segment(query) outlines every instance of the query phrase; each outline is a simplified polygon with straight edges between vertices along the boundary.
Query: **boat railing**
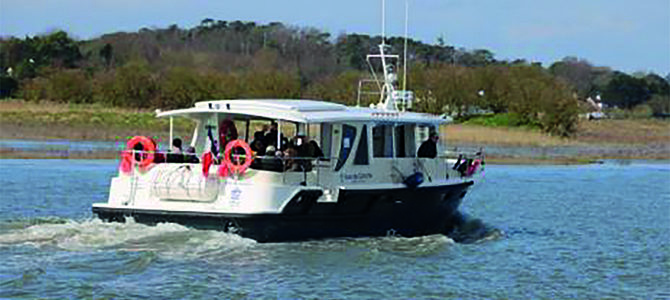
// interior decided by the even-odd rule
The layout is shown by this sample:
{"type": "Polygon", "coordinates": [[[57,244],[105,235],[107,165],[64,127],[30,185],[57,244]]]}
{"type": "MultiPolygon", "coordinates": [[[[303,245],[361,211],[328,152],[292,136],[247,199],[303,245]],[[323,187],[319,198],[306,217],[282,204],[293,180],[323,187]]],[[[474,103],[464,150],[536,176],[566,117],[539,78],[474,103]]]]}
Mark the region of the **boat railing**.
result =
{"type": "MultiPolygon", "coordinates": [[[[286,156],[258,155],[253,156],[254,162],[264,161],[280,161],[282,167],[280,171],[290,171],[294,169],[301,170],[305,167],[310,169],[314,166],[321,168],[334,166],[338,159],[337,157],[292,157],[286,156]]],[[[137,161],[148,158],[150,153],[153,157],[152,162],[156,163],[173,162],[175,161],[167,161],[165,160],[171,156],[178,157],[183,157],[187,160],[191,157],[200,162],[200,157],[194,153],[177,153],[169,151],[154,151],[132,150],[121,150],[120,155],[130,154],[130,157],[135,157],[136,162],[137,161]]],[[[244,154],[232,154],[233,160],[243,160],[247,156],[244,154]]],[[[214,158],[214,164],[219,164],[222,160],[221,156],[214,158]]],[[[254,164],[252,163],[251,167],[254,168],[254,164]]]]}
{"type": "Polygon", "coordinates": [[[338,158],[334,157],[297,157],[275,156],[255,156],[250,168],[257,170],[280,172],[282,173],[282,184],[288,184],[288,178],[291,174],[302,173],[302,178],[301,185],[309,185],[312,178],[314,185],[321,185],[322,173],[326,170],[332,170],[337,163],[338,158]]]}
{"type": "MultiPolygon", "coordinates": [[[[282,183],[287,184],[292,174],[302,173],[302,179],[299,183],[303,185],[310,185],[311,182],[315,185],[321,185],[324,170],[332,170],[340,158],[334,157],[294,157],[267,155],[259,156],[255,155],[252,162],[249,167],[254,170],[266,171],[282,173],[282,183]]],[[[130,154],[130,158],[138,162],[153,156],[151,163],[184,163],[197,164],[203,161],[193,153],[176,153],[168,151],[160,151],[122,150],[121,155],[130,154]]],[[[232,159],[236,164],[245,159],[246,155],[242,154],[232,154],[232,159]]],[[[215,157],[212,161],[213,165],[219,165],[223,162],[221,157],[215,157]]]]}
{"type": "Polygon", "coordinates": [[[364,95],[380,95],[382,94],[381,89],[382,89],[380,84],[379,84],[378,80],[374,79],[361,79],[363,80],[359,80],[358,86],[357,99],[357,106],[359,106],[360,108],[361,102],[361,96],[364,95]],[[374,84],[377,86],[378,90],[364,90],[364,86],[368,85],[372,85],[370,84],[374,84]]]}
{"type": "Polygon", "coordinates": [[[454,149],[445,151],[438,157],[446,160],[448,167],[460,173],[461,177],[469,177],[479,170],[483,170],[483,166],[485,165],[485,155],[482,148],[477,149],[473,148],[452,148],[454,149]]]}
{"type": "Polygon", "coordinates": [[[122,158],[127,154],[136,161],[140,161],[149,157],[152,156],[152,163],[200,163],[200,158],[194,153],[188,153],[184,152],[178,153],[170,151],[154,151],[132,150],[121,150],[120,153],[122,158]]]}
{"type": "Polygon", "coordinates": [[[454,147],[454,148],[441,152],[443,153],[439,156],[442,158],[456,158],[459,156],[463,156],[469,158],[480,158],[484,157],[484,152],[482,148],[473,148],[461,147],[463,148],[454,147]]]}

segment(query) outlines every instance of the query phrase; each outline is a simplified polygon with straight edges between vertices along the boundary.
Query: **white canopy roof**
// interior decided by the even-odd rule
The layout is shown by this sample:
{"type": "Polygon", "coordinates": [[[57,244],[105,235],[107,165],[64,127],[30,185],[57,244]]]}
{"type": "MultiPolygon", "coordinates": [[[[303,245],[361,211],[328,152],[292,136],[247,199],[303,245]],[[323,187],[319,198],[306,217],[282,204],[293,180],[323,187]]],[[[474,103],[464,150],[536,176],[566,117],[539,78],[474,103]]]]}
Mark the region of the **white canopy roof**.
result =
{"type": "Polygon", "coordinates": [[[216,113],[251,116],[270,119],[277,119],[303,123],[327,123],[349,121],[378,121],[408,123],[421,123],[426,124],[447,123],[448,121],[437,116],[429,114],[410,112],[393,111],[371,108],[350,107],[340,104],[330,102],[310,100],[300,100],[296,99],[288,100],[273,99],[255,100],[239,99],[241,100],[218,100],[197,102],[192,108],[174,110],[156,113],[158,117],[180,116],[199,119],[205,115],[216,113]]]}

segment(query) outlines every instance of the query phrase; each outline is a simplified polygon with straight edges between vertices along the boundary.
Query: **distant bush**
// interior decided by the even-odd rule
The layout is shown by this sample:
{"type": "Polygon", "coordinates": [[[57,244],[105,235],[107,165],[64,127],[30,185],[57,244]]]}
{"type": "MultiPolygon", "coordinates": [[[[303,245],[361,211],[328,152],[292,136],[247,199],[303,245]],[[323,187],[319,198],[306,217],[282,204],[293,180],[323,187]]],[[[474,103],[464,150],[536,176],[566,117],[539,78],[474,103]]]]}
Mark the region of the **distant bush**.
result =
{"type": "Polygon", "coordinates": [[[110,99],[116,104],[122,106],[127,106],[141,108],[152,107],[152,102],[158,94],[159,88],[156,82],[156,76],[151,72],[147,63],[140,61],[138,62],[130,62],[119,68],[117,70],[114,82],[114,99],[110,99]]]}
{"type": "Polygon", "coordinates": [[[660,95],[658,94],[653,96],[651,100],[647,103],[651,109],[654,116],[657,116],[666,115],[670,114],[670,95],[660,95]]]}
{"type": "Polygon", "coordinates": [[[514,114],[506,113],[499,113],[501,114],[496,114],[480,115],[471,117],[463,121],[463,124],[484,126],[491,127],[506,127],[515,126],[519,122],[514,114]]]}
{"type": "Polygon", "coordinates": [[[13,78],[9,76],[4,75],[0,75],[0,98],[8,98],[12,96],[17,89],[18,89],[19,85],[18,81],[13,78]]]}
{"type": "Polygon", "coordinates": [[[576,99],[571,95],[570,88],[539,66],[523,65],[509,67],[491,66],[472,68],[448,65],[435,65],[416,68],[410,74],[411,88],[415,90],[416,100],[415,108],[421,111],[439,114],[445,113],[457,116],[457,119],[468,119],[465,123],[489,126],[521,126],[531,128],[539,128],[546,132],[561,136],[571,136],[576,130],[578,107],[576,99]],[[470,118],[465,114],[472,107],[490,110],[496,114],[470,118]]]}
{"type": "Polygon", "coordinates": [[[609,118],[616,119],[648,119],[654,115],[654,106],[647,104],[640,104],[630,109],[625,109],[615,108],[607,109],[606,113],[609,118]]]}
{"type": "Polygon", "coordinates": [[[278,71],[264,71],[260,72],[249,72],[243,73],[239,81],[243,87],[240,95],[244,98],[284,98],[291,99],[300,98],[301,90],[300,80],[297,74],[278,71]]]}
{"type": "MultiPolygon", "coordinates": [[[[302,98],[315,99],[320,99],[350,105],[357,105],[357,86],[358,82],[362,77],[362,73],[357,71],[348,71],[334,76],[329,76],[321,79],[309,85],[306,90],[302,93],[302,98]]],[[[370,97],[363,96],[361,100],[361,106],[367,106],[374,101],[376,103],[379,98],[378,96],[370,97]]]]}
{"type": "Polygon", "coordinates": [[[91,93],[90,82],[82,70],[76,69],[71,69],[67,70],[62,70],[54,72],[48,77],[49,83],[45,98],[45,99],[58,102],[67,103],[86,103],[90,102],[92,94],[91,93]]]}
{"type": "Polygon", "coordinates": [[[240,98],[243,93],[243,87],[240,81],[240,76],[233,73],[221,73],[214,71],[210,71],[200,75],[201,85],[202,89],[206,92],[206,99],[233,99],[240,98]]]}
{"type": "Polygon", "coordinates": [[[123,102],[119,100],[119,97],[116,90],[116,71],[107,71],[95,73],[91,80],[92,102],[100,104],[106,106],[124,106],[123,102]]]}
{"type": "Polygon", "coordinates": [[[47,95],[47,91],[49,87],[49,79],[41,77],[36,78],[23,80],[20,85],[20,90],[18,93],[19,97],[29,101],[40,101],[46,99],[47,95]]]}
{"type": "Polygon", "coordinates": [[[570,97],[565,97],[554,100],[545,110],[544,113],[540,119],[541,126],[544,131],[558,136],[567,137],[572,136],[577,131],[578,115],[579,109],[576,100],[570,97]]]}
{"type": "Polygon", "coordinates": [[[416,66],[409,75],[410,89],[414,90],[416,98],[415,108],[421,111],[438,114],[446,113],[453,114],[460,116],[471,106],[476,105],[477,99],[477,93],[480,88],[475,79],[475,75],[472,68],[465,67],[446,64],[438,64],[431,66],[416,66]]]}
{"type": "Polygon", "coordinates": [[[196,101],[205,99],[209,94],[202,85],[201,76],[195,72],[189,69],[179,67],[170,69],[167,73],[159,82],[159,98],[157,106],[167,108],[190,107],[196,101]]]}

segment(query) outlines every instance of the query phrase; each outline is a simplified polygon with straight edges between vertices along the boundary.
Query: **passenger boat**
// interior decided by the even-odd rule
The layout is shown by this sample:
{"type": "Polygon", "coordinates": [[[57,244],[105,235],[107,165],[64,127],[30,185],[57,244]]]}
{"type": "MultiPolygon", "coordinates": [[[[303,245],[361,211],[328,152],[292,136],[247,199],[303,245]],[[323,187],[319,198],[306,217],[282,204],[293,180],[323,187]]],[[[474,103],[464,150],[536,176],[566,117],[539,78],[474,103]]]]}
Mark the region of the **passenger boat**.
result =
{"type": "MultiPolygon", "coordinates": [[[[157,116],[170,118],[183,117],[196,121],[188,153],[157,151],[154,140],[144,137],[134,137],[123,153],[118,176],[112,178],[108,202],[93,204],[92,210],[101,220],[122,221],[131,216],[136,222],[149,224],[172,222],[198,228],[231,232],[262,242],[292,241],[323,238],[396,235],[409,237],[450,232],[457,221],[458,207],[484,167],[483,153],[456,153],[446,151],[444,135],[437,143],[434,137],[446,132],[439,128],[451,121],[442,117],[410,111],[413,100],[413,92],[398,89],[396,70],[399,60],[397,55],[385,54],[389,47],[381,43],[379,53],[366,56],[370,67],[378,67],[371,82],[378,87],[379,103],[364,107],[351,107],[326,101],[264,99],[256,100],[219,100],[198,102],[191,108],[157,112],[157,116]]],[[[363,92],[363,81],[359,86],[359,97],[363,92]]]]}

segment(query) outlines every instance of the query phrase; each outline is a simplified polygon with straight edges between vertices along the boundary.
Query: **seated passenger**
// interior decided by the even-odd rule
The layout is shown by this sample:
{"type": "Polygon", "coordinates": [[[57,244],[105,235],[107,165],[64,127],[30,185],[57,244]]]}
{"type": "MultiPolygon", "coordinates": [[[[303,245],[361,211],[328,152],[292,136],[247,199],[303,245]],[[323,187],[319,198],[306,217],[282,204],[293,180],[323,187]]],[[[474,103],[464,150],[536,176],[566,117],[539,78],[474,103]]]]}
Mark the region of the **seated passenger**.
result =
{"type": "Polygon", "coordinates": [[[306,157],[307,155],[307,148],[308,146],[306,142],[305,144],[306,138],[303,133],[300,133],[292,140],[290,145],[296,149],[297,151],[297,157],[306,157]]]}
{"type": "Polygon", "coordinates": [[[183,152],[182,149],[182,140],[179,138],[174,138],[172,142],[172,146],[171,151],[173,153],[180,154],[183,152]]]}
{"type": "Polygon", "coordinates": [[[275,146],[269,145],[265,150],[265,156],[259,157],[252,162],[251,167],[255,169],[271,171],[280,172],[284,171],[284,169],[281,157],[274,154],[278,154],[282,153],[276,150],[275,146]]]}
{"type": "MultiPolygon", "coordinates": [[[[269,130],[269,126],[268,125],[264,125],[262,130],[256,131],[254,134],[254,141],[257,140],[259,140],[264,143],[265,136],[268,130],[269,130]]],[[[265,150],[264,148],[263,150],[265,150]]]]}
{"type": "Polygon", "coordinates": [[[253,152],[255,152],[256,156],[261,156],[265,155],[265,151],[266,149],[264,146],[262,141],[257,139],[256,139],[251,143],[250,147],[253,152]]]}
{"type": "Polygon", "coordinates": [[[254,135],[254,139],[250,144],[250,146],[251,150],[255,152],[257,156],[261,156],[265,155],[266,146],[264,143],[265,138],[264,137],[264,133],[261,131],[257,131],[254,135]]]}
{"type": "Polygon", "coordinates": [[[309,150],[309,157],[323,158],[324,157],[324,153],[323,152],[318,145],[318,144],[316,141],[312,140],[310,140],[308,144],[310,145],[309,150]]]}
{"type": "Polygon", "coordinates": [[[284,153],[285,161],[284,166],[284,170],[287,171],[292,171],[296,169],[297,169],[298,163],[297,164],[294,158],[298,157],[298,151],[296,147],[292,145],[290,145],[284,153]]]}
{"type": "Polygon", "coordinates": [[[184,157],[182,153],[182,140],[179,138],[175,138],[174,140],[173,138],[171,152],[167,154],[166,158],[168,163],[183,163],[184,161],[184,157]]]}
{"type": "Polygon", "coordinates": [[[267,146],[272,145],[280,149],[285,149],[285,146],[288,141],[283,135],[278,132],[278,127],[277,123],[272,123],[269,132],[266,133],[263,140],[264,142],[263,144],[267,146]],[[278,145],[277,141],[279,135],[280,145],[278,145]]]}
{"type": "Polygon", "coordinates": [[[185,153],[184,156],[184,162],[189,163],[199,163],[199,159],[196,154],[195,148],[191,146],[187,148],[185,153]]]}
{"type": "Polygon", "coordinates": [[[297,152],[297,157],[298,157],[295,170],[302,171],[310,171],[312,168],[312,163],[309,158],[315,157],[315,150],[309,140],[305,135],[299,134],[295,140],[295,144],[297,152]]]}

